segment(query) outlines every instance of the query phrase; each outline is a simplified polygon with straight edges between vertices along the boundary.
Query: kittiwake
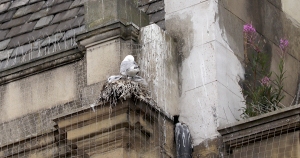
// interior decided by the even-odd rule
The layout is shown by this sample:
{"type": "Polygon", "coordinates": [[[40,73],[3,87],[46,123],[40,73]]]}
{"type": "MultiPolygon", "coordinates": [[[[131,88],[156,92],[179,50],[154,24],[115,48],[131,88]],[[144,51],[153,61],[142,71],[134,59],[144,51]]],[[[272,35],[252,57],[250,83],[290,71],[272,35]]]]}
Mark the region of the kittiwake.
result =
{"type": "Polygon", "coordinates": [[[137,75],[133,77],[132,80],[136,82],[140,83],[145,86],[147,86],[148,85],[144,78],[143,78],[140,76],[137,75]]]}
{"type": "Polygon", "coordinates": [[[124,75],[128,77],[132,77],[137,75],[139,71],[139,67],[135,61],[134,62],[134,57],[131,55],[127,55],[121,63],[120,68],[120,72],[123,76],[124,75]]]}

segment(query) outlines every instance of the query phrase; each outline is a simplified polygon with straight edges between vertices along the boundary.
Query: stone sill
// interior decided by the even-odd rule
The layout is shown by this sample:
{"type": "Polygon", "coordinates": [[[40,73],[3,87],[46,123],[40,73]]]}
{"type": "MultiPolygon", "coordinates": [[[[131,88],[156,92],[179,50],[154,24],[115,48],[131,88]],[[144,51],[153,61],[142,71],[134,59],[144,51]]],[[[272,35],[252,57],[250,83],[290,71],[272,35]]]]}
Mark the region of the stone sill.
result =
{"type": "MultiPolygon", "coordinates": [[[[173,139],[163,137],[169,137],[173,138],[174,136],[172,132],[174,128],[173,125],[173,121],[164,116],[161,112],[144,102],[128,98],[127,100],[119,101],[116,106],[112,106],[108,103],[95,106],[95,111],[88,107],[82,108],[72,112],[57,116],[51,119],[55,122],[60,135],[67,136],[63,139],[67,142],[68,146],[76,147],[76,150],[82,151],[82,155],[87,155],[91,156],[99,154],[104,154],[119,148],[125,148],[129,151],[134,151],[143,157],[150,157],[152,151],[147,151],[151,145],[152,146],[160,148],[157,154],[160,154],[162,149],[169,157],[174,157],[174,149],[173,139]],[[162,146],[161,141],[165,139],[166,143],[162,146]],[[169,134],[164,136],[164,131],[169,134]],[[140,141],[145,142],[141,146],[140,141]]],[[[110,155],[109,157],[116,157],[110,155]]]]}
{"type": "Polygon", "coordinates": [[[294,115],[299,115],[300,113],[300,104],[296,105],[285,108],[277,110],[278,111],[271,112],[257,116],[246,119],[233,123],[218,127],[218,129],[217,129],[221,134],[225,134],[229,132],[232,132],[237,131],[241,129],[246,129],[243,127],[251,127],[266,123],[270,122],[287,117],[294,115]]]}
{"type": "Polygon", "coordinates": [[[246,141],[243,142],[243,139],[247,138],[247,140],[252,140],[252,141],[270,138],[283,133],[288,133],[291,131],[299,130],[300,124],[300,105],[296,105],[265,114],[259,116],[253,117],[234,123],[223,126],[217,128],[218,132],[222,135],[223,141],[226,145],[232,146],[230,147],[243,145],[244,143],[250,143],[246,141]]]}
{"type": "MultiPolygon", "coordinates": [[[[151,110],[155,111],[166,118],[167,118],[171,121],[175,121],[173,120],[173,116],[170,115],[165,112],[158,107],[155,107],[145,103],[141,101],[134,101],[134,100],[130,98],[127,100],[119,101],[118,105],[133,105],[138,106],[142,109],[149,107],[150,107],[151,110]]],[[[55,117],[51,118],[54,122],[57,122],[59,120],[71,117],[85,113],[90,112],[94,113],[91,107],[85,107],[78,109],[68,113],[64,113],[55,117]]],[[[102,105],[98,104],[94,106],[95,111],[96,110],[98,109],[98,110],[104,107],[108,107],[110,105],[102,105]]],[[[113,106],[112,108],[114,108],[113,106]]]]}

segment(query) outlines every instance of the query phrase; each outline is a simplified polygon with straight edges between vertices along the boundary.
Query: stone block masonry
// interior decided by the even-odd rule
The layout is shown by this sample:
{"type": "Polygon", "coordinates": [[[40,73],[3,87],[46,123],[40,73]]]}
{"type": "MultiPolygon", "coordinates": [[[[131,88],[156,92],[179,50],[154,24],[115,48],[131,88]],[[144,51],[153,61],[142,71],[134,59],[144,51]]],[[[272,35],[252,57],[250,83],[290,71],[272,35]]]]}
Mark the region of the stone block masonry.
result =
{"type": "MultiPolygon", "coordinates": [[[[172,132],[173,128],[174,128],[171,120],[158,111],[142,102],[133,102],[130,98],[128,101],[120,102],[114,107],[110,107],[110,105],[96,105],[94,113],[90,108],[75,112],[65,116],[59,116],[53,120],[56,122],[61,135],[67,135],[66,140],[70,146],[76,146],[76,151],[81,151],[83,155],[93,156],[101,158],[104,157],[112,157],[113,155],[123,153],[125,157],[158,157],[158,155],[164,155],[170,157],[174,157],[175,147],[171,138],[173,137],[172,132]]],[[[81,156],[78,152],[77,156],[81,156]]]]}
{"type": "Polygon", "coordinates": [[[152,93],[152,96],[157,103],[159,107],[168,113],[173,116],[178,115],[179,103],[179,90],[178,83],[179,85],[178,72],[178,53],[176,49],[176,44],[173,38],[170,37],[168,33],[155,24],[150,25],[142,28],[140,33],[139,50],[137,54],[137,62],[139,63],[141,70],[141,76],[145,78],[149,85],[149,87],[152,93]]]}
{"type": "Polygon", "coordinates": [[[239,109],[245,106],[243,102],[243,96],[238,82],[244,78],[244,70],[239,60],[228,45],[226,37],[221,36],[222,29],[219,27],[218,14],[218,2],[211,0],[200,0],[187,2],[183,1],[165,1],[166,7],[166,30],[177,42],[177,47],[180,57],[179,64],[179,80],[181,84],[179,94],[180,94],[179,105],[179,121],[186,123],[189,127],[193,141],[195,146],[201,143],[216,139],[219,134],[216,128],[221,125],[236,121],[241,113],[239,109]]]}

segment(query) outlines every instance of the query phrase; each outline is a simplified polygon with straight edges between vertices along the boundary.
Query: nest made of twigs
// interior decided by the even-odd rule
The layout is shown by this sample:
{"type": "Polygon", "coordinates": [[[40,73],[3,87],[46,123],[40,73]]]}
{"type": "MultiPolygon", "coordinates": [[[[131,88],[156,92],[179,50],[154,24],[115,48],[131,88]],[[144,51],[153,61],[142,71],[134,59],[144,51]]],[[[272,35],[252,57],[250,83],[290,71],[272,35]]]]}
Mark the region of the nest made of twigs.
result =
{"type": "Polygon", "coordinates": [[[150,105],[155,106],[156,106],[156,102],[152,99],[150,91],[149,92],[148,87],[141,83],[133,81],[129,79],[128,79],[121,78],[121,79],[116,81],[112,83],[106,82],[103,86],[103,88],[99,97],[96,102],[101,105],[108,103],[115,106],[118,102],[119,101],[125,100],[131,98],[142,101],[150,105]]]}

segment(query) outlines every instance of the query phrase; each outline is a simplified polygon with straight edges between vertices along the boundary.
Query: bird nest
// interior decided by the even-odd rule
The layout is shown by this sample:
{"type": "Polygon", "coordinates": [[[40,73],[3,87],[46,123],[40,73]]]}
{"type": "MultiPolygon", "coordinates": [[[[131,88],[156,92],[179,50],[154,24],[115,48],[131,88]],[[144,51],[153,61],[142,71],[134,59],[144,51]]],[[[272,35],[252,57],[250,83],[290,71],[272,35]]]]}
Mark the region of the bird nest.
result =
{"type": "Polygon", "coordinates": [[[150,92],[147,87],[143,84],[139,82],[131,81],[133,80],[127,79],[121,78],[121,79],[112,83],[106,82],[103,86],[103,88],[99,97],[97,101],[98,104],[103,105],[109,103],[114,106],[119,102],[117,101],[122,101],[127,99],[132,98],[136,100],[142,101],[152,106],[156,107],[156,103],[152,98],[150,92]]]}

